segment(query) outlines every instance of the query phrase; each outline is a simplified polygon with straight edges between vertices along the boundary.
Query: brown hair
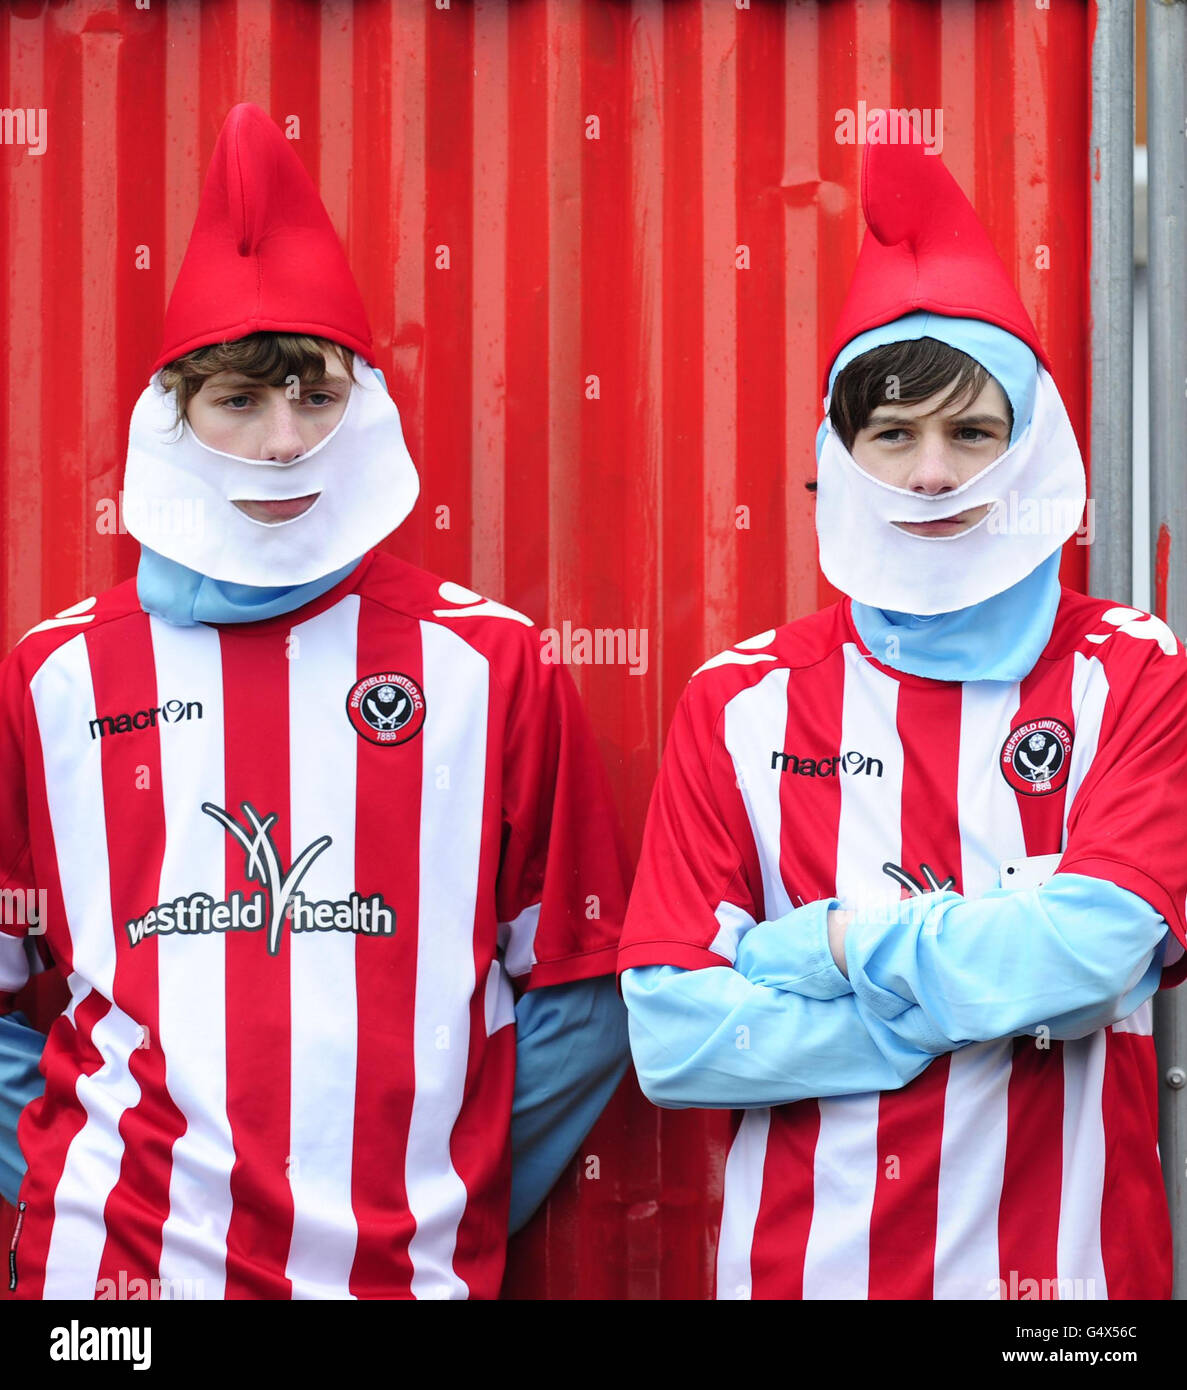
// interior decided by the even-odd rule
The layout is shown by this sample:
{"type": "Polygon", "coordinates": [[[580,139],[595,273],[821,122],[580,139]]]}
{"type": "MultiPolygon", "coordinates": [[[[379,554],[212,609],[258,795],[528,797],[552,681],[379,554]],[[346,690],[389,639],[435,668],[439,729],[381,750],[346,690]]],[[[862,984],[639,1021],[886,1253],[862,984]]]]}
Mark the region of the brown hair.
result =
{"type": "Polygon", "coordinates": [[[260,379],[264,384],[282,387],[294,376],[306,387],[321,380],[326,373],[328,355],[335,354],[349,377],[353,366],[351,350],[332,340],[308,335],[282,332],[257,332],[232,341],[200,347],[165,365],[161,370],[161,383],[165,390],[176,390],[177,416],[175,423],[179,425],[190,402],[208,378],[225,371],[260,379]]]}
{"type": "MultiPolygon", "coordinates": [[[[851,450],[857,433],[866,426],[874,410],[890,400],[916,404],[951,386],[936,410],[975,399],[992,376],[979,362],[949,345],[928,337],[886,344],[862,354],[846,365],[838,375],[831,394],[829,420],[847,450],[851,450]],[[892,379],[896,383],[893,396],[887,392],[892,379]]],[[[1012,410],[1007,398],[1007,410],[1011,431],[1013,426],[1012,410]]],[[[809,490],[815,491],[815,483],[808,483],[809,490]]]]}

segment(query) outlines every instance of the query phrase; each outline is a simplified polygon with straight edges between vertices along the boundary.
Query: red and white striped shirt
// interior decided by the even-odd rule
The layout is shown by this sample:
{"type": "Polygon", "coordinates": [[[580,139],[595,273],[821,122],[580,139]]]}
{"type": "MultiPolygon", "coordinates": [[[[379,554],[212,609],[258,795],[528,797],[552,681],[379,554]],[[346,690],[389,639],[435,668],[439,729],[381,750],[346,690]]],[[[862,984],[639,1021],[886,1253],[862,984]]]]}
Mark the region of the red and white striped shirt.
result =
{"type": "Polygon", "coordinates": [[[30,1167],[22,1188],[17,1297],[163,1296],[180,1297],[495,1297],[501,1280],[506,1237],[515,1041],[512,983],[533,988],[612,972],[629,868],[594,741],[567,670],[542,660],[538,633],[523,616],[376,551],[337,587],[293,613],[247,625],[176,627],[142,612],[133,580],[39,625],[0,667],[0,889],[46,895],[42,939],[7,915],[0,941],[0,990],[20,988],[33,942],[67,974],[72,1001],[51,1030],[45,1052],[46,1094],[23,1114],[18,1137],[30,1167]]]}
{"type": "MultiPolygon", "coordinates": [[[[971,899],[997,886],[1004,861],[1061,853],[1060,870],[1103,878],[1138,894],[1162,914],[1175,934],[1162,984],[1177,983],[1185,969],[1187,858],[1183,802],[1187,784],[1187,665],[1182,644],[1155,618],[1063,589],[1052,636],[1032,671],[1021,681],[944,682],[901,673],[872,658],[854,627],[848,600],[714,657],[690,682],[673,719],[621,944],[620,969],[661,963],[692,969],[732,964],[741,931],[807,903],[836,896],[848,907],[885,900],[887,862],[916,871],[924,863],[971,899]]],[[[740,1112],[726,1166],[716,1279],[724,1297],[741,1288],[758,1298],[1170,1297],[1170,1230],[1159,1159],[1156,1064],[1149,1001],[1129,1018],[1079,1040],[1036,1047],[1034,1037],[976,1043],[939,1057],[902,1090],[797,1102],[740,1112]]]]}

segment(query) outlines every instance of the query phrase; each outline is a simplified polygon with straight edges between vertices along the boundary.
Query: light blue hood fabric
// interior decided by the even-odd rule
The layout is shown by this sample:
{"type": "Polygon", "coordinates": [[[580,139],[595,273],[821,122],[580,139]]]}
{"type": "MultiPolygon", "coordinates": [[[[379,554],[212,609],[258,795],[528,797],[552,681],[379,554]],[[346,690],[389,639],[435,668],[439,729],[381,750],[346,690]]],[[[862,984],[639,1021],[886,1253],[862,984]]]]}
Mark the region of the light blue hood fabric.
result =
{"type": "Polygon", "coordinates": [[[1022,580],[1010,588],[975,605],[939,615],[921,616],[869,607],[854,601],[850,602],[854,624],[870,653],[885,665],[915,675],[946,681],[1018,681],[1030,672],[1050,638],[1060,597],[1058,550],[1022,580]]]}
{"type": "MultiPolygon", "coordinates": [[[[1013,444],[1026,428],[1032,416],[1037,382],[1037,358],[1029,347],[1004,329],[980,320],[959,318],[922,311],[917,311],[858,335],[840,351],[830,371],[829,382],[830,394],[841,370],[857,357],[880,346],[928,337],[945,343],[979,362],[998,382],[1012,405],[1013,425],[1009,443],[1013,444]]],[[[823,442],[825,427],[823,420],[815,442],[818,459],[823,442]]]]}

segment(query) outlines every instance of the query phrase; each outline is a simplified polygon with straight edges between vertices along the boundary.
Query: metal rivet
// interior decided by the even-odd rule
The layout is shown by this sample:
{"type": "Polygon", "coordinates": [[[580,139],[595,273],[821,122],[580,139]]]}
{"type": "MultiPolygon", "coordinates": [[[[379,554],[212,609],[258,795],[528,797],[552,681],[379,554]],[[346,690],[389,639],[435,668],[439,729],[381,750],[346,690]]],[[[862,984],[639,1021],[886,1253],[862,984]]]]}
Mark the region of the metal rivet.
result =
{"type": "Polygon", "coordinates": [[[1165,1081],[1172,1089],[1181,1089],[1187,1081],[1187,1072],[1181,1066],[1172,1066],[1167,1071],[1165,1075],[1165,1081]]]}

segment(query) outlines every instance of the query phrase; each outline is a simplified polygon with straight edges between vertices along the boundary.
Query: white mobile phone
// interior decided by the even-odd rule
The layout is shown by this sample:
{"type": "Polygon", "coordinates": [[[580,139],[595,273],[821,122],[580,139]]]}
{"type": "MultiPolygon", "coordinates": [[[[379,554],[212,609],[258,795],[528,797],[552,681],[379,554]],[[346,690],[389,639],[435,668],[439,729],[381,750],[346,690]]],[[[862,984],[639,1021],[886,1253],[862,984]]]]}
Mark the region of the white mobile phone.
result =
{"type": "Polygon", "coordinates": [[[1000,887],[1024,890],[1041,887],[1054,873],[1062,857],[1062,853],[1056,853],[1003,861],[999,871],[1000,887]]]}

